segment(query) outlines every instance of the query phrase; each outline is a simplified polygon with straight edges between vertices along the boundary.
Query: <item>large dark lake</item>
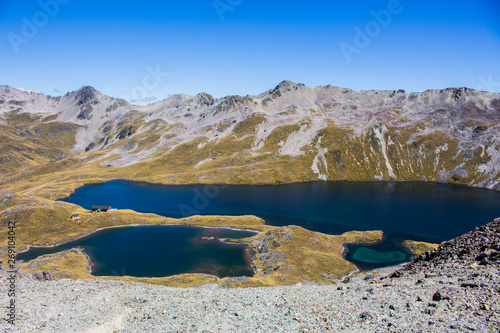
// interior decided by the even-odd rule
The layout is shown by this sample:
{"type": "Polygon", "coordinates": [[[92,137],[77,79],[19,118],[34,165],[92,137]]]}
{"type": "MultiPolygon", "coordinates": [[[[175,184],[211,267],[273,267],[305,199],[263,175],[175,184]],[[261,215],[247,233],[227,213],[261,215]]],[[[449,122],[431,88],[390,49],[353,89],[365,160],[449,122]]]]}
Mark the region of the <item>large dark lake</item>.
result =
{"type": "Polygon", "coordinates": [[[214,229],[177,226],[142,226],[105,229],[71,242],[54,247],[33,247],[28,251],[17,255],[18,260],[31,260],[41,255],[54,253],[78,247],[83,249],[86,254],[92,259],[92,274],[98,276],[113,276],[160,277],[186,273],[205,273],[220,277],[241,276],[253,276],[253,271],[250,265],[250,257],[247,246],[236,244],[227,244],[219,240],[223,238],[243,238],[255,235],[255,233],[224,229],[214,229]]]}
{"type": "Polygon", "coordinates": [[[495,191],[451,185],[414,182],[319,182],[261,186],[232,185],[228,186],[196,185],[161,185],[121,180],[114,180],[98,185],[88,185],[76,190],[74,194],[65,200],[91,210],[93,205],[108,205],[120,209],[127,209],[177,218],[195,215],[254,215],[264,218],[267,224],[278,226],[297,225],[316,231],[331,234],[337,234],[352,230],[384,230],[385,238],[382,243],[372,246],[347,245],[346,258],[365,269],[390,265],[408,261],[412,255],[402,246],[401,241],[408,239],[439,243],[463,234],[500,216],[500,193],[495,191]]]}

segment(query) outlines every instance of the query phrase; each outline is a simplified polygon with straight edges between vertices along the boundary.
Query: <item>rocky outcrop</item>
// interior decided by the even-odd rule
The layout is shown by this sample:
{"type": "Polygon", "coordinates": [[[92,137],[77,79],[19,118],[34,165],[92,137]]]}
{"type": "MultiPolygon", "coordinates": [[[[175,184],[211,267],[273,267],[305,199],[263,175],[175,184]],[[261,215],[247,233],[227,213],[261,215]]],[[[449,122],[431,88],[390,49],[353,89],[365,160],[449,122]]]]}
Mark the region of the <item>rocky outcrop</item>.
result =
{"type": "Polygon", "coordinates": [[[74,98],[76,102],[77,105],[80,105],[97,104],[97,97],[98,91],[94,88],[89,86],[85,86],[78,90],[74,98]]]}
{"type": "Polygon", "coordinates": [[[38,272],[32,273],[32,276],[34,280],[41,281],[54,281],[58,279],[50,272],[48,271],[44,271],[42,272],[38,272]]]}
{"type": "Polygon", "coordinates": [[[285,240],[290,240],[293,236],[291,232],[283,228],[275,228],[265,233],[261,239],[255,239],[249,244],[255,251],[254,269],[257,273],[260,272],[264,274],[269,274],[281,268],[292,269],[292,266],[286,265],[287,261],[287,256],[281,251],[278,250],[285,240]]]}
{"type": "Polygon", "coordinates": [[[106,113],[115,111],[119,108],[122,107],[127,106],[130,104],[125,100],[121,99],[117,99],[114,103],[105,109],[105,111],[106,113]]]}
{"type": "Polygon", "coordinates": [[[449,317],[458,313],[462,316],[472,318],[469,324],[448,324],[447,329],[472,331],[479,330],[479,322],[484,322],[486,326],[497,331],[500,327],[500,284],[500,218],[452,240],[443,243],[437,248],[417,256],[412,262],[386,276],[379,279],[379,283],[386,285],[413,285],[416,301],[407,304],[407,309],[413,309],[417,307],[430,318],[438,318],[443,322],[449,322],[449,317]],[[430,291],[432,296],[423,296],[425,290],[430,291]]]}
{"type": "Polygon", "coordinates": [[[480,227],[472,231],[452,240],[442,243],[438,248],[424,253],[416,257],[406,268],[406,270],[415,272],[430,267],[435,268],[446,267],[450,267],[454,265],[467,266],[482,266],[486,269],[491,265],[496,267],[500,267],[500,218],[488,224],[480,227]]]}
{"type": "Polygon", "coordinates": [[[123,139],[132,135],[135,133],[135,130],[133,126],[131,125],[124,127],[116,137],[119,140],[123,139]]]}
{"type": "Polygon", "coordinates": [[[276,228],[265,233],[262,239],[254,240],[250,245],[259,253],[267,253],[279,247],[283,244],[283,240],[291,239],[293,235],[291,232],[283,228],[276,228]]]}
{"type": "Polygon", "coordinates": [[[97,95],[100,93],[92,87],[87,86],[82,88],[76,93],[74,98],[76,101],[76,106],[80,108],[80,112],[77,116],[77,120],[91,120],[93,116],[93,112],[94,108],[93,105],[99,104],[99,99],[98,101],[97,95]]]}

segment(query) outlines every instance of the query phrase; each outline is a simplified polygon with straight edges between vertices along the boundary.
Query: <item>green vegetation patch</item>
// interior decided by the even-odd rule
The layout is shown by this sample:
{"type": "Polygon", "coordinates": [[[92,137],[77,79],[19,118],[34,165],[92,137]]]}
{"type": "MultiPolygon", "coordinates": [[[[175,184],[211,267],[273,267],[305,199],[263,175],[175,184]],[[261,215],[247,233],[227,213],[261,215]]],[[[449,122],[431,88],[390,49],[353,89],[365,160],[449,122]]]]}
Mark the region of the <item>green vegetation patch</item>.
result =
{"type": "Polygon", "coordinates": [[[419,255],[428,251],[436,248],[439,247],[439,244],[429,243],[416,241],[408,240],[407,240],[403,242],[407,248],[411,250],[413,254],[418,256],[419,255]]]}
{"type": "Polygon", "coordinates": [[[257,131],[256,130],[257,126],[258,126],[266,121],[266,120],[265,116],[259,115],[255,115],[257,116],[253,116],[249,117],[237,124],[233,130],[233,133],[241,137],[242,136],[248,134],[252,134],[257,131]]]}

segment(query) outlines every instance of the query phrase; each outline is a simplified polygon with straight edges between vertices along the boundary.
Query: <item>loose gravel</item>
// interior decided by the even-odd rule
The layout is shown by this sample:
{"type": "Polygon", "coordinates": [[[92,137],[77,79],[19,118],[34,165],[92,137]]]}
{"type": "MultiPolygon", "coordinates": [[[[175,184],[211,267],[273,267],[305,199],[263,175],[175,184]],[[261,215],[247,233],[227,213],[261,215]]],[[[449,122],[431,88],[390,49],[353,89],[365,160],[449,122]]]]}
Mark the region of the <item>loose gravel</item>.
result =
{"type": "MultiPolygon", "coordinates": [[[[98,280],[77,280],[37,281],[32,275],[22,274],[17,281],[17,321],[15,326],[2,321],[0,327],[5,332],[215,332],[467,332],[500,332],[500,269],[499,258],[500,219],[491,224],[443,245],[436,250],[420,256],[407,266],[357,275],[348,282],[325,286],[300,285],[269,288],[221,288],[211,284],[195,288],[174,288],[128,282],[98,280]]],[[[8,305],[6,276],[2,276],[0,303],[8,305]]]]}

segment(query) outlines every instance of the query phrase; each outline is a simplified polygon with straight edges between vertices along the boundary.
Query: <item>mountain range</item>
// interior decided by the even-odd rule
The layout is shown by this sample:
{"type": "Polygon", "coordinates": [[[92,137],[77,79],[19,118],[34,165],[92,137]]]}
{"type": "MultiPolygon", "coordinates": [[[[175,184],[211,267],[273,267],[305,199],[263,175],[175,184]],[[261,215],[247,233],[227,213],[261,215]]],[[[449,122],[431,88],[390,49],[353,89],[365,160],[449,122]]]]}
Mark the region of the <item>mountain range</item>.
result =
{"type": "Polygon", "coordinates": [[[218,99],[204,92],[195,96],[174,95],[164,100],[144,106],[133,105],[124,100],[109,97],[88,86],[58,97],[23,91],[7,86],[0,86],[0,181],[3,185],[29,179],[40,186],[48,182],[46,175],[57,174],[57,179],[48,177],[52,183],[74,182],[77,169],[79,183],[116,178],[124,178],[165,183],[218,183],[271,184],[288,182],[328,180],[374,180],[423,181],[453,183],[500,190],[500,95],[466,88],[452,88],[414,93],[399,91],[359,91],[331,86],[309,87],[289,81],[284,81],[274,88],[255,96],[229,96],[218,99]]]}

